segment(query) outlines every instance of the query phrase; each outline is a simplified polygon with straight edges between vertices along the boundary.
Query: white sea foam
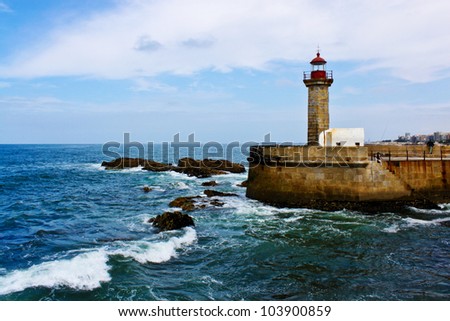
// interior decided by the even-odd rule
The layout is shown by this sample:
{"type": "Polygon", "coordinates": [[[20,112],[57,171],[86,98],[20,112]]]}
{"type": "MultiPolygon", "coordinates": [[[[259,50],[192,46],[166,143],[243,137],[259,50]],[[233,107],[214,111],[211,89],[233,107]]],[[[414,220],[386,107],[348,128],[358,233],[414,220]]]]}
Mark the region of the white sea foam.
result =
{"type": "Polygon", "coordinates": [[[226,201],[225,202],[224,208],[235,208],[237,214],[252,214],[264,216],[272,216],[279,213],[292,213],[296,211],[288,208],[279,208],[268,205],[257,201],[251,200],[245,198],[233,197],[225,197],[220,200],[226,201]]]}
{"type": "Polygon", "coordinates": [[[285,218],[284,221],[290,223],[290,222],[294,222],[300,220],[304,218],[304,216],[292,216],[294,217],[285,218]]]}
{"type": "Polygon", "coordinates": [[[425,226],[438,224],[440,223],[435,220],[430,220],[432,221],[416,219],[408,217],[404,219],[408,226],[418,226],[425,225],[425,226]]]}
{"type": "Polygon", "coordinates": [[[423,209],[412,207],[408,207],[415,212],[425,214],[435,215],[450,214],[450,204],[441,204],[439,205],[440,209],[423,209]]]}
{"type": "Polygon", "coordinates": [[[119,255],[131,258],[142,264],[150,262],[153,263],[160,263],[165,262],[176,256],[177,258],[177,250],[194,243],[197,239],[197,235],[195,229],[188,227],[183,230],[185,230],[185,234],[179,237],[172,237],[165,241],[156,242],[154,241],[143,240],[128,242],[119,242],[119,249],[107,251],[111,255],[119,255]]]}
{"type": "Polygon", "coordinates": [[[394,224],[390,226],[383,229],[384,232],[389,233],[397,233],[400,229],[399,225],[398,224],[394,224]]]}
{"type": "Polygon", "coordinates": [[[125,219],[126,223],[126,225],[129,231],[138,232],[147,232],[149,229],[148,220],[153,216],[150,214],[141,214],[134,217],[125,219]]]}
{"type": "Polygon", "coordinates": [[[442,209],[445,210],[450,210],[450,203],[444,203],[442,204],[437,205],[442,209]]]}
{"type": "Polygon", "coordinates": [[[106,170],[106,168],[102,166],[101,167],[101,163],[93,163],[91,164],[87,164],[87,168],[93,170],[102,170],[100,171],[106,170]]]}
{"type": "Polygon", "coordinates": [[[176,184],[175,182],[175,187],[180,190],[184,190],[191,189],[186,183],[182,182],[177,182],[176,184]]]}
{"type": "Polygon", "coordinates": [[[444,222],[448,222],[450,221],[450,217],[445,217],[447,218],[441,218],[433,220],[434,222],[439,223],[439,224],[444,222]]]}
{"type": "Polygon", "coordinates": [[[224,175],[220,175],[214,176],[217,180],[238,180],[241,182],[247,179],[248,174],[246,172],[242,173],[228,173],[224,175]]]}
{"type": "Polygon", "coordinates": [[[88,252],[80,254],[71,259],[64,259],[47,262],[32,266],[25,270],[17,270],[0,277],[0,295],[3,295],[24,290],[31,287],[46,287],[51,288],[56,287],[65,286],[79,290],[90,290],[100,287],[102,282],[108,282],[111,278],[108,272],[110,268],[107,264],[108,258],[107,253],[101,249],[96,251],[88,252]]]}
{"type": "Polygon", "coordinates": [[[139,165],[140,166],[128,168],[125,168],[119,171],[122,172],[126,173],[129,172],[141,172],[143,168],[143,167],[139,165]]]}
{"type": "Polygon", "coordinates": [[[214,284],[223,285],[223,282],[219,281],[212,277],[208,275],[205,275],[200,278],[200,279],[202,283],[209,284],[214,284]]]}
{"type": "MultiPolygon", "coordinates": [[[[155,185],[150,185],[149,187],[153,190],[152,191],[163,192],[167,191],[159,186],[155,185]]],[[[146,185],[144,186],[148,186],[149,185],[146,185]]]]}
{"type": "Polygon", "coordinates": [[[391,233],[397,233],[398,231],[407,229],[423,227],[428,226],[432,226],[439,225],[444,222],[450,221],[450,217],[446,217],[448,218],[439,218],[432,220],[424,220],[412,218],[405,218],[399,223],[395,223],[390,226],[383,229],[384,232],[391,233]]]}
{"type": "Polygon", "coordinates": [[[194,228],[186,227],[182,236],[174,236],[164,241],[146,240],[125,242],[121,241],[115,242],[113,249],[100,248],[94,251],[86,252],[80,254],[70,259],[58,259],[31,266],[30,268],[22,270],[18,270],[7,273],[4,269],[0,271],[0,295],[5,295],[10,293],[22,291],[28,288],[35,287],[40,287],[55,288],[64,286],[79,290],[91,290],[100,287],[102,282],[108,282],[112,279],[109,274],[110,266],[107,265],[109,255],[121,255],[125,257],[129,257],[141,263],[160,263],[165,262],[177,256],[177,250],[181,249],[194,243],[197,239],[197,235],[194,228]]]}
{"type": "Polygon", "coordinates": [[[193,176],[189,176],[185,174],[176,172],[174,171],[168,171],[167,174],[178,180],[180,179],[191,180],[196,180],[197,178],[193,176]]]}

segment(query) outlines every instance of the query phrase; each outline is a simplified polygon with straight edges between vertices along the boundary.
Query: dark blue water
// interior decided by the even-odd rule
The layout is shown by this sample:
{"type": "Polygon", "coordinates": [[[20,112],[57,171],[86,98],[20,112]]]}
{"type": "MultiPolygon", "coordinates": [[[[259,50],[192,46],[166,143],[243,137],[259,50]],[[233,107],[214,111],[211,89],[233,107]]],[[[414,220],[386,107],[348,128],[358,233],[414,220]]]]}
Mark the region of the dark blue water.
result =
{"type": "MultiPolygon", "coordinates": [[[[442,210],[427,211],[417,210],[406,216],[395,213],[372,215],[348,211],[326,212],[304,209],[279,209],[245,198],[245,189],[236,185],[246,179],[246,174],[232,174],[213,177],[219,184],[217,190],[236,193],[238,197],[218,197],[225,205],[221,207],[210,206],[188,213],[194,218],[196,227],[177,231],[157,233],[146,220],[169,209],[169,202],[179,196],[201,195],[205,188],[200,185],[204,180],[169,172],[155,173],[138,170],[106,171],[100,167],[101,161],[107,159],[102,153],[100,145],[0,145],[0,300],[450,300],[449,204],[442,204],[442,210]],[[145,194],[142,189],[146,184],[154,189],[145,194]]],[[[236,162],[246,158],[238,155],[236,162]]]]}

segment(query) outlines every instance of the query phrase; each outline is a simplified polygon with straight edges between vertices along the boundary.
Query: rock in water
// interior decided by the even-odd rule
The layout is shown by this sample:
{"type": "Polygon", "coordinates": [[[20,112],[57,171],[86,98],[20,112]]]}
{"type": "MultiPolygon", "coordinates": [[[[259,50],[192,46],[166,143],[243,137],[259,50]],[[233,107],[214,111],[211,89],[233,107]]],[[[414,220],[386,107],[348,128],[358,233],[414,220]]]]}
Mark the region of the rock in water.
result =
{"type": "Polygon", "coordinates": [[[156,172],[168,171],[173,169],[173,166],[168,164],[162,163],[157,162],[152,160],[146,160],[144,164],[143,170],[151,171],[156,172]]]}
{"type": "Polygon", "coordinates": [[[204,182],[200,185],[205,186],[215,186],[219,184],[215,181],[206,181],[208,182],[204,182]]]}
{"type": "Polygon", "coordinates": [[[179,197],[169,203],[169,206],[172,207],[179,207],[186,211],[190,211],[195,209],[195,199],[200,197],[198,196],[191,196],[189,197],[179,197]]]}
{"type": "Polygon", "coordinates": [[[230,173],[241,173],[246,171],[243,165],[230,162],[226,160],[212,160],[208,159],[200,160],[196,160],[192,158],[187,157],[179,160],[178,163],[178,167],[174,167],[173,170],[182,173],[186,174],[190,176],[195,176],[201,178],[209,177],[213,175],[218,175],[230,173]]]}
{"type": "Polygon", "coordinates": [[[166,164],[157,162],[152,160],[148,160],[140,158],[118,158],[111,161],[103,161],[101,165],[107,169],[117,169],[132,168],[142,166],[144,170],[155,171],[167,171],[172,170],[173,166],[166,164]]]}
{"type": "Polygon", "coordinates": [[[208,168],[213,169],[225,171],[232,173],[243,173],[246,171],[244,166],[240,164],[236,163],[233,163],[227,160],[222,160],[224,159],[217,160],[205,159],[202,161],[202,165],[208,168]]]}
{"type": "Polygon", "coordinates": [[[183,158],[178,161],[178,166],[173,168],[174,171],[185,174],[189,176],[194,176],[198,178],[205,178],[210,177],[213,175],[217,175],[226,174],[227,172],[220,170],[207,167],[202,164],[202,161],[189,158],[183,158]]]}
{"type": "Polygon", "coordinates": [[[166,212],[153,218],[148,221],[150,223],[161,231],[166,231],[180,229],[184,227],[191,226],[195,226],[193,219],[189,215],[176,211],[174,212],[166,212]]]}
{"type": "Polygon", "coordinates": [[[153,189],[148,186],[144,186],[143,189],[144,192],[147,193],[151,191],[153,191],[151,190],[153,189]]]}
{"type": "Polygon", "coordinates": [[[239,184],[236,185],[240,187],[246,187],[244,188],[248,187],[248,181],[246,180],[244,181],[239,184]]]}
{"type": "Polygon", "coordinates": [[[107,169],[116,169],[131,168],[140,166],[144,166],[143,165],[145,161],[144,159],[136,158],[117,158],[117,159],[110,161],[103,161],[101,165],[107,169]]]}
{"type": "Polygon", "coordinates": [[[205,190],[204,193],[207,197],[222,196],[239,196],[236,194],[232,193],[228,193],[212,190],[205,190]]]}

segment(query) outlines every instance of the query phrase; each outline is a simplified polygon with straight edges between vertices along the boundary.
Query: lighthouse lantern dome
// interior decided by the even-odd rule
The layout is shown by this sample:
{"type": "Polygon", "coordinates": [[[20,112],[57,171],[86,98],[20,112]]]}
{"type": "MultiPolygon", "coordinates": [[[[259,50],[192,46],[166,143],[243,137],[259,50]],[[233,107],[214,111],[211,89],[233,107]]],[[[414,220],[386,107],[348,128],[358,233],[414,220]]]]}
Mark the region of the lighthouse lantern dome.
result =
{"type": "Polygon", "coordinates": [[[311,60],[310,64],[312,65],[312,70],[325,70],[326,60],[320,56],[320,52],[317,52],[317,54],[315,58],[311,60]]]}

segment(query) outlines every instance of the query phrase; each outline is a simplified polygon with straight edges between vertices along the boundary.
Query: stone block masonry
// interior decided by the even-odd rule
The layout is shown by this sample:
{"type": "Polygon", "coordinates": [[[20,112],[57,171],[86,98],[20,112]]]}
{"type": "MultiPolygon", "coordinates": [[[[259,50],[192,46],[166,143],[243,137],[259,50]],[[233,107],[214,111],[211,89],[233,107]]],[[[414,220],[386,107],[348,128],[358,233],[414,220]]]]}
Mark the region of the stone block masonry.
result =
{"type": "Polygon", "coordinates": [[[313,144],[317,144],[319,141],[319,134],[329,128],[329,106],[328,108],[329,98],[328,85],[316,85],[314,86],[309,86],[308,89],[308,143],[313,144]]]}

